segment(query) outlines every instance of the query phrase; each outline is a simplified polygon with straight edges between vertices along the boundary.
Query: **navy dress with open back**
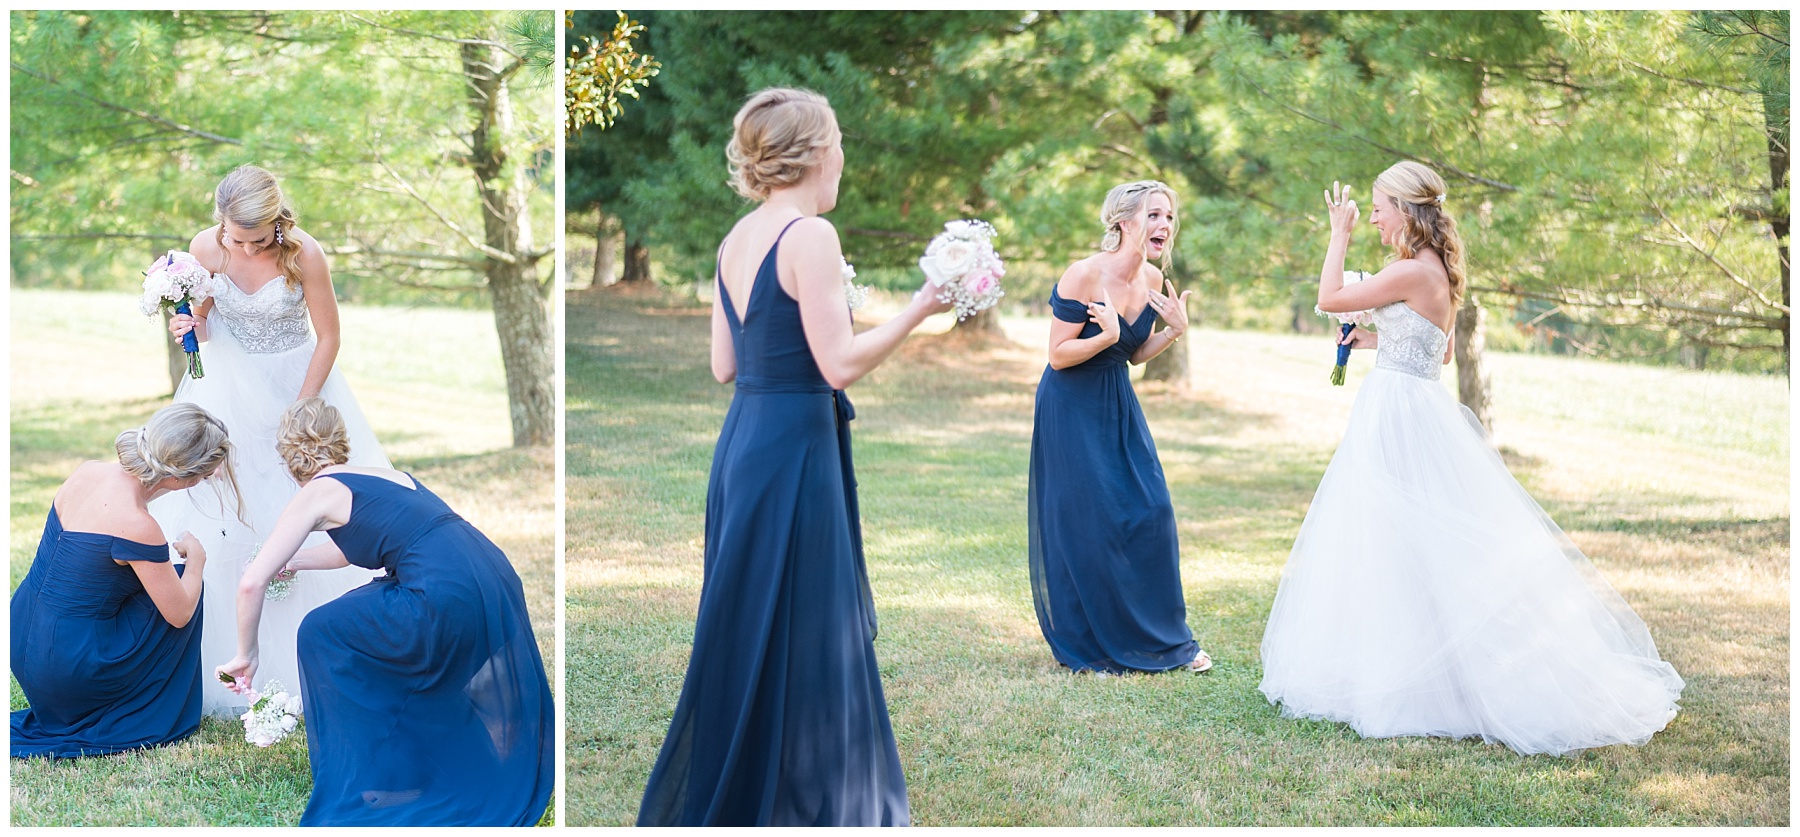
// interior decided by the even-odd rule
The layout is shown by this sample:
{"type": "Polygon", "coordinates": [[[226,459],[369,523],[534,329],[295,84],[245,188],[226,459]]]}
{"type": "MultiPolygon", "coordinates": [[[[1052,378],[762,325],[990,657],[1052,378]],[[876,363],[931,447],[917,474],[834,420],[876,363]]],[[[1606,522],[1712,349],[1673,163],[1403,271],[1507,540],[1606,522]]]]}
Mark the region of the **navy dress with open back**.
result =
{"type": "Polygon", "coordinates": [[[388,573],[313,610],[302,620],[297,639],[305,727],[314,785],[301,825],[534,825],[542,818],[555,783],[554,704],[528,614],[522,583],[503,551],[415,479],[411,488],[377,475],[341,472],[314,477],[339,481],[353,493],[350,520],[327,533],[352,564],[388,573]]]}
{"type": "Polygon", "coordinates": [[[797,302],[781,288],[776,270],[779,235],[754,278],[741,322],[723,282],[718,283],[733,340],[737,369],[735,392],[715,450],[707,495],[703,579],[692,653],[675,714],[647,785],[639,825],[906,825],[910,821],[905,785],[874,654],[875,619],[864,567],[847,425],[853,415],[848,400],[825,382],[806,342],[797,302]]]}

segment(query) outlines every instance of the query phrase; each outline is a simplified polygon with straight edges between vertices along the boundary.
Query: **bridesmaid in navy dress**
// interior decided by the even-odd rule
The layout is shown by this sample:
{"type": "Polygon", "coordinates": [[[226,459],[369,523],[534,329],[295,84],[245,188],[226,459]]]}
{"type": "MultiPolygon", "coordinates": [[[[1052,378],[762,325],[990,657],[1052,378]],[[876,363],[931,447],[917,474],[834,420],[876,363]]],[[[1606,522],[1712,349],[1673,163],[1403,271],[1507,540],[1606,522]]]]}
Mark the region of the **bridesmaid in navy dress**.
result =
{"type": "Polygon", "coordinates": [[[1028,541],[1033,594],[1040,627],[1057,661],[1075,671],[1163,671],[1181,667],[1198,672],[1211,668],[1211,658],[1197,646],[1186,623],[1175,517],[1160,462],[1129,378],[1128,363],[1142,364],[1170,347],[1186,331],[1186,291],[1179,294],[1148,261],[1169,253],[1176,226],[1173,190],[1158,181],[1140,181],[1116,187],[1107,195],[1100,219],[1107,230],[1101,252],[1071,265],[1052,291],[1049,363],[1037,389],[1030,463],[1028,541]],[[1159,314],[1166,327],[1153,332],[1159,314]]]}
{"type": "Polygon", "coordinates": [[[55,495],[33,564],[11,601],[11,667],[31,707],[11,713],[11,757],[80,757],[161,745],[185,738],[197,730],[201,713],[200,604],[205,552],[193,535],[184,532],[173,547],[187,562],[173,565],[161,529],[145,507],[151,499],[195,486],[219,469],[236,494],[228,459],[231,449],[224,424],[193,404],[175,404],[158,411],[143,428],[122,432],[115,441],[119,463],[87,462],[80,466],[55,495]]]}
{"type": "Polygon", "coordinates": [[[313,610],[302,622],[296,639],[313,791],[300,825],[534,825],[543,817],[554,782],[554,705],[518,576],[501,550],[410,475],[384,468],[346,466],[349,450],[342,413],[316,396],[295,402],[283,414],[276,445],[301,488],[277,521],[262,551],[244,571],[237,594],[240,655],[217,670],[240,694],[252,685],[258,658],[257,632],[267,583],[280,571],[329,569],[351,564],[388,573],[313,610]],[[307,532],[325,530],[333,543],[301,550],[307,532]]]}
{"type": "Polygon", "coordinates": [[[860,334],[854,333],[840,274],[841,252],[835,228],[818,216],[834,207],[844,158],[834,113],[822,97],[807,91],[775,88],[754,94],[737,115],[728,154],[738,192],[763,204],[736,223],[720,249],[712,323],[712,368],[718,381],[737,384],[716,448],[707,494],[703,578],[692,654],[672,722],[649,779],[638,820],[640,825],[907,825],[910,819],[905,787],[873,649],[875,618],[862,556],[848,429],[853,413],[842,390],[878,365],[928,316],[950,307],[921,292],[894,319],[860,334]]]}

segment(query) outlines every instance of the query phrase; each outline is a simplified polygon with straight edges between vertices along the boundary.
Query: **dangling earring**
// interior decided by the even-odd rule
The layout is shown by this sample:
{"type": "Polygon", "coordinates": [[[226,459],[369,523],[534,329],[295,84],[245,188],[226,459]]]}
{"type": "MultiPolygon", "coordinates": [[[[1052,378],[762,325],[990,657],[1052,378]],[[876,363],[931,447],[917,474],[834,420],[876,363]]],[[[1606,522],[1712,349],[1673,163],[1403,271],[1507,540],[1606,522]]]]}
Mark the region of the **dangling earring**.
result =
{"type": "Polygon", "coordinates": [[[1122,237],[1119,225],[1114,225],[1105,235],[1101,244],[1101,249],[1105,252],[1114,252],[1118,250],[1121,244],[1122,237]]]}
{"type": "Polygon", "coordinates": [[[284,240],[281,228],[278,222],[274,226],[275,243],[279,246],[284,245],[284,240]]]}

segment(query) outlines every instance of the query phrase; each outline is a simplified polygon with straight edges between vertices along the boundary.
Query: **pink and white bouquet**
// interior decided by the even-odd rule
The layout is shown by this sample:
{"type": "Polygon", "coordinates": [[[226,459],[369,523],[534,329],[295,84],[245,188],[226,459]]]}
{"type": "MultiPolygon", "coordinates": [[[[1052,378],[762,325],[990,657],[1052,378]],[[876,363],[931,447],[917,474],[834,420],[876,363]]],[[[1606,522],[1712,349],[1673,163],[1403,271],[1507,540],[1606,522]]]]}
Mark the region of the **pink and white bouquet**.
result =
{"type": "Polygon", "coordinates": [[[244,725],[246,742],[265,748],[281,741],[296,728],[301,710],[301,698],[288,694],[279,680],[270,680],[265,682],[262,693],[252,690],[247,697],[251,700],[250,708],[240,717],[244,725]]]}
{"type": "Polygon", "coordinates": [[[855,268],[843,259],[840,271],[848,306],[851,311],[859,310],[866,304],[869,290],[867,286],[856,285],[853,281],[856,275],[855,268]]]}
{"type": "MultiPolygon", "coordinates": [[[[160,309],[171,308],[177,313],[192,315],[191,305],[209,298],[213,280],[212,273],[205,268],[190,254],[177,250],[171,250],[155,261],[145,274],[143,297],[140,301],[140,311],[146,316],[154,316],[160,309]]],[[[199,356],[197,336],[191,331],[183,336],[183,347],[188,356],[188,372],[191,377],[197,379],[205,375],[199,356]]]]}
{"type": "MultiPolygon", "coordinates": [[[[1326,313],[1315,306],[1315,314],[1334,318],[1340,322],[1340,339],[1347,337],[1356,326],[1366,326],[1372,323],[1373,314],[1372,310],[1366,310],[1338,313],[1326,313]]],[[[1347,363],[1351,350],[1349,345],[1340,343],[1337,347],[1336,362],[1331,374],[1331,381],[1334,386],[1341,386],[1346,383],[1347,363]]],[[[1352,284],[1366,280],[1371,274],[1359,271],[1344,271],[1343,285],[1352,284]]]]}
{"type": "Polygon", "coordinates": [[[1005,274],[1004,265],[992,246],[995,229],[988,223],[978,220],[959,220],[946,223],[945,230],[931,241],[919,263],[930,282],[938,289],[938,301],[953,303],[959,321],[993,306],[1005,294],[999,279],[1005,274]]]}

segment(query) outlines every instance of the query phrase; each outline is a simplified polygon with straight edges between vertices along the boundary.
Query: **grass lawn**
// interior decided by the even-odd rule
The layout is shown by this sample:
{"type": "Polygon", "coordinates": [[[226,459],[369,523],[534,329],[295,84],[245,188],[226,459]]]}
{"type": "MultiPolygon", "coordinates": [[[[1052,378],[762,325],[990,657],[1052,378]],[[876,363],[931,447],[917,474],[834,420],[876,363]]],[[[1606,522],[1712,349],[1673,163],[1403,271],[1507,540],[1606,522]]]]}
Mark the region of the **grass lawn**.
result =
{"type": "MultiPolygon", "coordinates": [[[[412,472],[506,551],[523,579],[537,641],[547,665],[555,660],[555,464],[552,450],[511,450],[503,370],[490,314],[478,311],[346,307],[341,309],[344,344],[338,362],[395,467],[412,472]]],[[[138,315],[131,295],[11,289],[11,520],[9,589],[16,589],[31,563],[54,490],[83,459],[113,459],[112,439],[121,430],[139,425],[170,400],[163,345],[167,338],[157,322],[138,315]]],[[[304,735],[299,731],[267,751],[245,743],[240,723],[208,719],[194,738],[161,749],[73,761],[9,760],[12,825],[293,825],[305,807],[311,786],[304,735]]],[[[27,706],[16,680],[11,681],[11,708],[27,706]]],[[[206,670],[222,661],[204,660],[206,670]]]]}
{"type": "MultiPolygon", "coordinates": [[[[1568,758],[1521,757],[1496,744],[1428,739],[1363,740],[1342,724],[1283,720],[1258,691],[1260,637],[1287,552],[1373,358],[1358,352],[1346,388],[1328,386],[1331,349],[1326,339],[1197,329],[1192,336],[1193,391],[1139,386],[1181,522],[1183,576],[1190,626],[1218,663],[1211,675],[1074,676],[1054,663],[1035,624],[1026,565],[1026,478],[1034,387],[1042,369],[1047,320],[1006,319],[1009,342],[922,334],[854,388],[856,459],[867,553],[882,630],[875,647],[918,825],[1477,825],[1786,825],[1789,820],[1789,397],[1785,380],[1521,355],[1493,355],[1495,433],[1515,474],[1647,622],[1662,654],[1688,681],[1679,717],[1644,748],[1614,746],[1568,758]]],[[[568,671],[566,821],[573,826],[630,824],[680,690],[697,608],[707,466],[732,391],[709,376],[707,310],[671,296],[612,289],[569,294],[565,632],[568,671]]]]}

